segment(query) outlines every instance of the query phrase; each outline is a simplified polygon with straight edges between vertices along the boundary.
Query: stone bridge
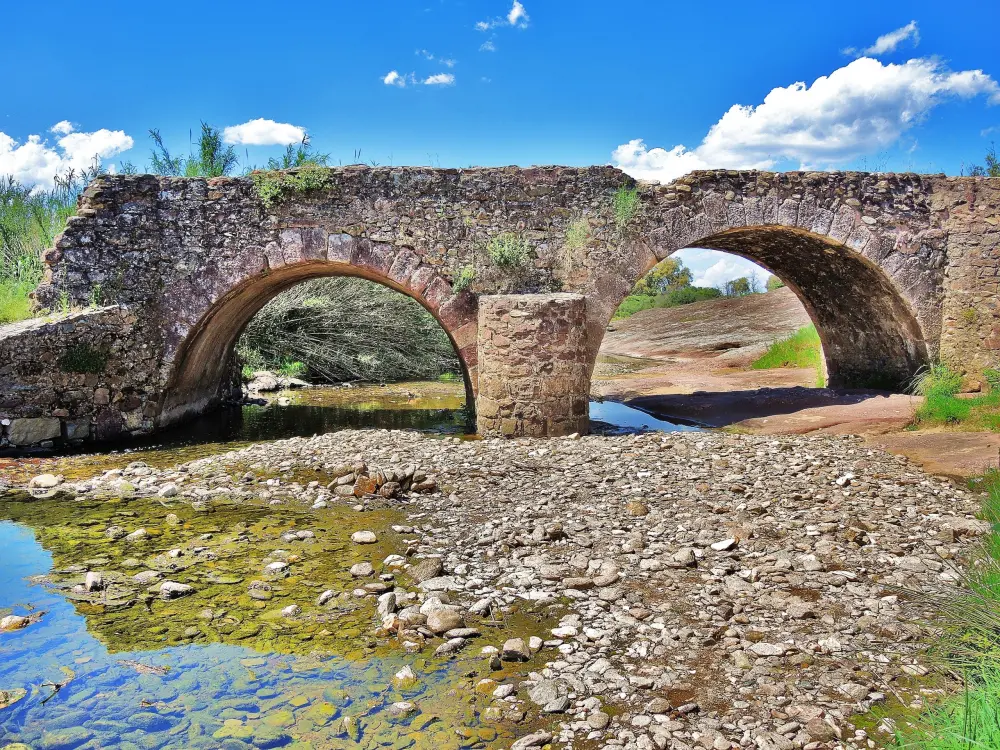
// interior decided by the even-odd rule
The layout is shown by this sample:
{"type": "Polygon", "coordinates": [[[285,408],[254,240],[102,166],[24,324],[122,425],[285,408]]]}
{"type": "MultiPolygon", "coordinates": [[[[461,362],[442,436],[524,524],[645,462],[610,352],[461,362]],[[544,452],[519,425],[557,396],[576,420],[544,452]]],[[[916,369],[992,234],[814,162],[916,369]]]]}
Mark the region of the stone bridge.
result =
{"type": "Polygon", "coordinates": [[[231,385],[233,346],[246,323],[269,299],[305,279],[332,274],[375,280],[419,300],[439,321],[456,346],[483,434],[554,435],[586,430],[590,376],[605,328],[618,304],[641,276],[660,260],[685,247],[714,248],[749,258],[779,276],[801,299],[821,334],[829,385],[898,388],[930,361],[940,358],[963,370],[973,388],[985,367],[996,367],[999,341],[1000,180],[906,174],[698,171],[667,185],[637,184],[613,167],[440,169],[343,167],[212,179],[122,175],[100,177],[83,192],[77,214],[46,255],[47,275],[35,295],[41,307],[65,311],[0,329],[0,413],[6,442],[19,445],[62,440],[100,439],[153,431],[215,407],[231,385]],[[494,251],[501,245],[515,249],[504,258],[494,251]],[[638,189],[632,206],[623,191],[638,189]]]}

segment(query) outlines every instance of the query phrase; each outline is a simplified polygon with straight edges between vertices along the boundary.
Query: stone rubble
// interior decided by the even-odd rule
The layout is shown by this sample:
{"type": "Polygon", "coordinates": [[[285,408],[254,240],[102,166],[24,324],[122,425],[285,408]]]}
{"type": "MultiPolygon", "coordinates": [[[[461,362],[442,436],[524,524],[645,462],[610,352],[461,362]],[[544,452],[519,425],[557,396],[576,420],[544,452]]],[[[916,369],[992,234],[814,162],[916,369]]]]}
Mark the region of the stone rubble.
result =
{"type": "MultiPolygon", "coordinates": [[[[354,565],[359,595],[375,602],[382,634],[395,635],[408,652],[432,646],[438,654],[466,653],[491,614],[525,606],[556,618],[530,635],[478,647],[493,669],[540,657],[518,681],[484,679],[476,690],[493,698],[487,715],[519,722],[530,714],[539,720],[513,745],[673,750],[818,750],[875,747],[864,731],[849,726],[850,717],[882,702],[896,679],[921,672],[917,631],[898,589],[954,586],[958,564],[989,526],[974,518],[981,499],[943,478],[930,477],[901,458],[868,448],[856,437],[771,437],[699,432],[633,436],[469,441],[374,430],[345,432],[258,445],[168,470],[154,470],[139,463],[69,487],[81,496],[129,484],[138,496],[156,496],[169,484],[183,502],[206,503],[215,495],[305,505],[344,503],[359,509],[355,542],[383,531],[366,520],[365,502],[389,482],[400,482],[398,502],[409,514],[406,555],[391,555],[381,567],[354,565]],[[251,466],[338,476],[329,483],[256,478],[252,470],[234,481],[230,473],[251,466]],[[408,588],[375,570],[403,571],[415,584],[408,588]]],[[[421,678],[409,665],[393,681],[408,685],[421,678]]],[[[186,593],[165,580],[158,589],[164,597],[186,593]]],[[[276,559],[264,574],[279,577],[288,564],[276,559]]],[[[294,604],[281,613],[295,618],[302,610],[294,604]]],[[[400,704],[392,709],[405,716],[413,704],[400,704]]],[[[328,590],[318,603],[338,596],[328,590]]]]}

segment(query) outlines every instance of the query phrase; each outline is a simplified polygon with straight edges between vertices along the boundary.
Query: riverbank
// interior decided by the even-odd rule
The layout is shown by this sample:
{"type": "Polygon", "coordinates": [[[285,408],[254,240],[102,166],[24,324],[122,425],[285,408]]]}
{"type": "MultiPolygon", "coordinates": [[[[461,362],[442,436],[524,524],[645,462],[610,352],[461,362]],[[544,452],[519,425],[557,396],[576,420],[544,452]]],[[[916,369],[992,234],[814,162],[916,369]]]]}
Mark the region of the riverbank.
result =
{"type": "Polygon", "coordinates": [[[708,426],[761,435],[863,435],[869,445],[905,455],[933,473],[964,479],[997,464],[1000,457],[1000,434],[943,428],[911,430],[921,397],[875,391],[815,388],[818,374],[814,368],[751,369],[750,364],[763,353],[771,342],[788,337],[810,320],[791,290],[783,287],[765,294],[695,303],[676,308],[647,310],[609,325],[594,374],[592,392],[597,397],[621,402],[666,420],[685,420],[708,426]]]}
{"type": "MultiPolygon", "coordinates": [[[[849,716],[881,702],[896,682],[921,669],[907,611],[887,586],[934,587],[948,580],[947,561],[966,554],[983,530],[972,493],[922,473],[903,458],[868,448],[857,438],[682,433],[552,440],[468,441],[423,437],[410,432],[346,431],[317,437],[256,445],[167,471],[140,467],[138,476],[116,473],[65,488],[81,498],[116,495],[169,497],[169,504],[204,513],[221,502],[277,503],[317,517],[341,513],[344,536],[370,531],[378,541],[400,533],[408,541],[396,574],[381,555],[370,555],[375,572],[394,573],[385,592],[367,591],[360,598],[372,622],[357,638],[374,640],[404,657],[413,642],[410,668],[420,678],[423,658],[447,645],[494,690],[485,693],[484,714],[509,722],[522,747],[540,746],[549,732],[563,745],[581,748],[867,747],[867,737],[849,728],[849,716]],[[537,666],[492,677],[492,647],[505,651],[505,643],[486,629],[492,615],[516,610],[536,624],[517,633],[537,666]],[[409,607],[420,610],[442,591],[455,611],[454,626],[478,629],[480,637],[458,632],[447,638],[399,613],[409,607]],[[364,494],[377,487],[361,478],[398,476],[404,466],[418,467],[434,484],[397,501],[364,494]],[[434,564],[435,576],[419,585],[407,571],[434,564]],[[383,520],[377,510],[379,502],[389,502],[405,519],[383,520]],[[385,611],[385,594],[392,592],[398,612],[385,611]]],[[[347,584],[321,605],[311,589],[285,589],[280,606],[298,606],[294,619],[315,624],[329,616],[328,605],[353,596],[347,584]]],[[[198,590],[199,559],[170,576],[198,590]]],[[[91,560],[86,569],[112,579],[105,563],[91,560]]],[[[293,539],[288,549],[309,559],[309,549],[293,539]]],[[[344,571],[358,562],[355,547],[344,571]]],[[[293,576],[299,561],[286,559],[293,576]]]]}

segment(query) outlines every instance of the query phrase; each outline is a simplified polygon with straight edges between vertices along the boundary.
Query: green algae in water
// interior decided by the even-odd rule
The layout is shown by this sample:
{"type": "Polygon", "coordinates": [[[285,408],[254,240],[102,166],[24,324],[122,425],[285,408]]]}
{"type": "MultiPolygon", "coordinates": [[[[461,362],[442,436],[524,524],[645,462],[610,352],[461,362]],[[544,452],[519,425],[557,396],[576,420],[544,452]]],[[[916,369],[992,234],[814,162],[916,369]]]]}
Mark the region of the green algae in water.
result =
{"type": "MultiPolygon", "coordinates": [[[[432,645],[419,655],[406,655],[394,640],[375,636],[377,620],[371,599],[352,596],[353,589],[378,579],[352,580],[348,570],[354,562],[369,561],[379,570],[383,559],[403,544],[388,528],[403,519],[395,510],[356,513],[340,505],[314,512],[290,505],[260,506],[213,498],[207,513],[180,502],[113,498],[108,500],[7,502],[0,505],[0,541],[5,564],[0,571],[0,608],[44,614],[27,629],[0,634],[0,689],[26,695],[0,711],[0,744],[23,742],[32,747],[118,746],[153,747],[411,747],[416,748],[503,747],[527,731],[485,711],[490,699],[475,692],[475,682],[491,674],[474,643],[454,661],[430,656],[432,645]],[[133,579],[150,571],[194,589],[189,595],[165,601],[157,592],[158,581],[133,579]],[[105,586],[99,593],[80,591],[88,567],[102,572],[105,586]],[[348,534],[360,526],[378,531],[376,545],[353,545],[348,534]],[[392,675],[407,664],[419,674],[417,685],[395,687],[392,675]],[[129,532],[143,527],[148,535],[133,543],[105,532],[115,525],[129,532]],[[319,592],[329,589],[339,593],[327,607],[314,604],[319,592]],[[288,567],[279,575],[264,575],[268,562],[285,562],[288,567]],[[295,617],[282,617],[281,610],[292,603],[302,608],[295,617]],[[412,713],[392,707],[403,700],[416,704],[412,713]],[[251,591],[270,593],[269,599],[253,598],[251,591]],[[290,541],[297,530],[314,534],[290,541]]],[[[500,642],[511,630],[488,633],[482,644],[500,642]]],[[[518,675],[511,667],[493,678],[518,675]]]]}

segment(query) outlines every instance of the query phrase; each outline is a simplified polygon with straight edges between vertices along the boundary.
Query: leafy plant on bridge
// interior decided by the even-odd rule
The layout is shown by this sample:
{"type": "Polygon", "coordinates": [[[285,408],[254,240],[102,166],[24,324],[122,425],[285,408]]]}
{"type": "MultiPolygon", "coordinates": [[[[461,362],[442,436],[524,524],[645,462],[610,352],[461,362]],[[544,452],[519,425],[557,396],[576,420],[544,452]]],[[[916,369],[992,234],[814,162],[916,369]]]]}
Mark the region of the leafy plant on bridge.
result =
{"type": "Polygon", "coordinates": [[[487,244],[487,252],[492,263],[499,268],[510,270],[520,268],[526,265],[530,257],[530,250],[527,240],[512,231],[492,237],[487,244]]]}
{"type": "Polygon", "coordinates": [[[472,265],[466,265],[461,268],[452,284],[453,291],[457,293],[465,291],[470,289],[476,278],[476,268],[472,265]]]}
{"type": "Polygon", "coordinates": [[[622,186],[613,195],[612,204],[615,224],[620,234],[624,233],[638,213],[641,207],[641,200],[637,189],[622,186]]]}
{"type": "Polygon", "coordinates": [[[151,157],[151,170],[157,174],[171,176],[202,177],[216,177],[230,175],[239,164],[234,146],[225,146],[220,131],[205,122],[201,122],[199,135],[189,156],[172,156],[166,147],[158,129],[151,129],[149,133],[154,145],[151,157]]]}
{"type": "Polygon", "coordinates": [[[109,357],[108,353],[87,344],[81,344],[69,348],[59,359],[59,367],[63,372],[87,374],[99,374],[105,371],[109,357]]]}

